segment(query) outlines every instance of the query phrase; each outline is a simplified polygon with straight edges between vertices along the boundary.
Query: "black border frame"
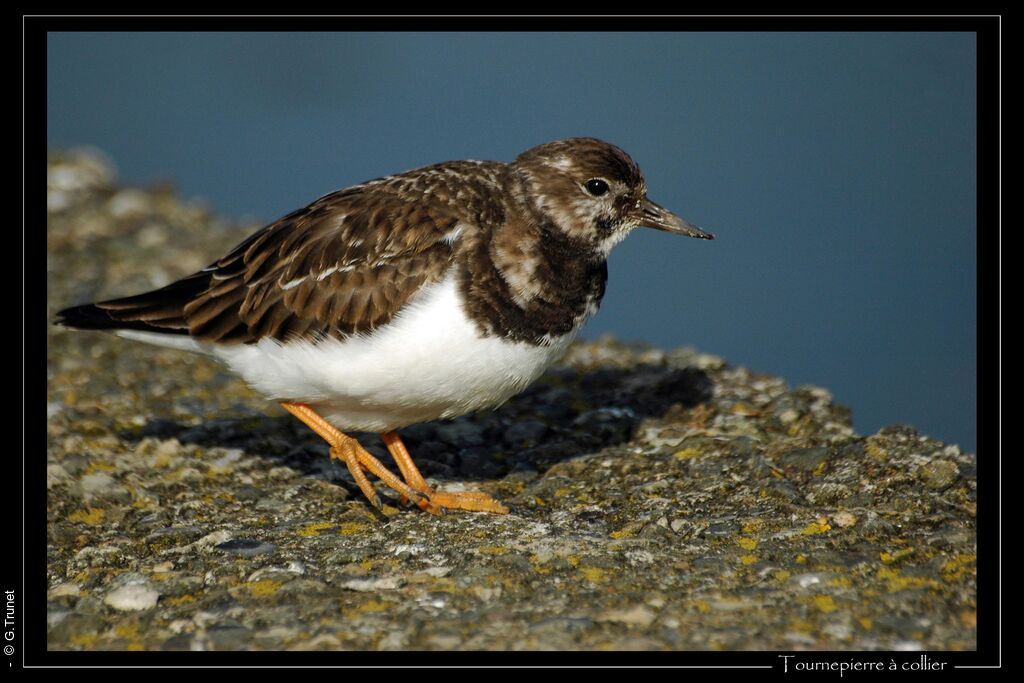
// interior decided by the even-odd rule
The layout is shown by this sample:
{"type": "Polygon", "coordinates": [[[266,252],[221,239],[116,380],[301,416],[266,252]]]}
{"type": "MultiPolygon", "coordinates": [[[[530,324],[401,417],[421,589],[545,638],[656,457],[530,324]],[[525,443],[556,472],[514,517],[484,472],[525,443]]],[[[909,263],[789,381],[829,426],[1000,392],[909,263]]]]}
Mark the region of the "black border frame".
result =
{"type": "MultiPolygon", "coordinates": [[[[759,651],[725,652],[684,651],[666,652],[71,652],[47,651],[45,620],[46,572],[45,460],[36,450],[45,387],[36,374],[45,366],[45,268],[38,267],[46,248],[45,227],[37,224],[46,198],[41,179],[45,170],[46,120],[46,33],[52,31],[358,31],[490,30],[511,31],[834,31],[957,31],[977,34],[977,168],[978,270],[978,367],[978,477],[978,650],[971,652],[928,652],[933,660],[950,662],[945,672],[977,675],[976,667],[1002,667],[1001,504],[1001,261],[1001,16],[862,16],[514,17],[48,16],[22,14],[23,114],[22,311],[23,372],[22,459],[9,464],[8,492],[20,478],[24,503],[17,518],[22,522],[20,566],[8,550],[3,563],[3,591],[15,586],[20,621],[10,663],[28,667],[220,667],[225,666],[264,667],[479,667],[564,666],[581,667],[758,667],[782,673],[782,655],[795,655],[794,661],[919,661],[923,652],[841,651],[787,652],[759,651]]],[[[12,524],[6,535],[12,546],[19,540],[12,524]]]]}

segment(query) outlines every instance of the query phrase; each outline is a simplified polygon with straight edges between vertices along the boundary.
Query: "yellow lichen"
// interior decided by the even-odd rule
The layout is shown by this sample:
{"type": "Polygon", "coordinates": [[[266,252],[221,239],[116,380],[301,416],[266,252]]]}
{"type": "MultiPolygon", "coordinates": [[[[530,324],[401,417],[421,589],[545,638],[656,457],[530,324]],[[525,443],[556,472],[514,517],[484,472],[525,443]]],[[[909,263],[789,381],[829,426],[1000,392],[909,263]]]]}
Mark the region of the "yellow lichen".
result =
{"type": "Polygon", "coordinates": [[[673,453],[673,457],[679,460],[684,460],[691,459],[700,455],[700,450],[693,447],[689,447],[673,453]]]}
{"type": "Polygon", "coordinates": [[[832,529],[831,525],[826,522],[816,521],[811,523],[801,530],[801,534],[806,535],[824,534],[832,529]]]}
{"type": "Polygon", "coordinates": [[[903,576],[898,569],[883,567],[878,570],[876,576],[880,579],[886,581],[888,592],[892,593],[908,589],[927,588],[937,588],[939,585],[937,581],[925,577],[913,576],[903,576]]]}
{"type": "Polygon", "coordinates": [[[283,584],[283,582],[269,579],[245,582],[243,585],[249,590],[252,595],[259,597],[265,597],[274,594],[283,584]]]}
{"type": "Polygon", "coordinates": [[[306,525],[297,531],[298,535],[305,537],[309,537],[318,536],[323,530],[334,528],[336,524],[329,522],[317,522],[306,525]]]}
{"type": "Polygon", "coordinates": [[[85,648],[90,648],[94,646],[98,640],[98,636],[93,633],[85,633],[81,634],[72,634],[69,639],[72,644],[85,648]]]}
{"type": "Polygon", "coordinates": [[[429,590],[433,592],[450,593],[454,593],[458,591],[458,586],[454,580],[449,578],[438,578],[429,585],[429,590]]]}
{"type": "Polygon", "coordinates": [[[485,555],[503,555],[510,551],[507,547],[488,545],[486,546],[477,546],[476,551],[485,555]]]}
{"type": "Polygon", "coordinates": [[[796,620],[788,623],[788,630],[789,630],[801,633],[811,633],[816,630],[814,624],[801,620],[796,620]]]}
{"type": "Polygon", "coordinates": [[[753,519],[743,524],[741,528],[742,533],[748,534],[755,533],[762,529],[764,526],[764,521],[760,519],[753,519]]]}
{"type": "Polygon", "coordinates": [[[134,624],[123,624],[115,626],[114,631],[115,635],[120,638],[129,639],[135,638],[138,634],[138,626],[134,624]]]}
{"type": "Polygon", "coordinates": [[[869,440],[865,445],[865,451],[871,459],[881,462],[886,460],[887,456],[886,450],[873,443],[869,440]]]}
{"type": "Polygon", "coordinates": [[[170,606],[175,606],[192,603],[196,600],[195,596],[189,594],[165,598],[160,603],[170,606]]]}
{"type": "Polygon", "coordinates": [[[165,469],[171,464],[172,460],[172,456],[168,453],[162,453],[157,456],[153,462],[152,466],[159,469],[165,469]]]}
{"type": "Polygon", "coordinates": [[[552,573],[552,568],[546,565],[547,560],[551,558],[547,557],[543,558],[537,554],[532,554],[529,558],[535,572],[544,575],[552,573]]]}
{"type": "Polygon", "coordinates": [[[755,550],[758,546],[758,541],[755,539],[747,537],[741,537],[736,540],[737,545],[738,545],[745,550],[755,550]]]}
{"type": "Polygon", "coordinates": [[[586,580],[593,583],[599,583],[608,580],[608,571],[602,568],[596,567],[580,567],[579,570],[586,580]]]}
{"type": "Polygon", "coordinates": [[[835,604],[832,597],[828,595],[818,595],[820,596],[815,596],[813,600],[816,607],[821,611],[825,613],[829,613],[834,611],[839,608],[835,604]]]}
{"type": "Polygon", "coordinates": [[[957,582],[965,576],[973,575],[976,561],[976,555],[972,554],[959,554],[942,565],[941,569],[942,579],[947,582],[957,582]]]}
{"type": "Polygon", "coordinates": [[[910,547],[906,547],[891,553],[891,556],[894,561],[899,560],[911,555],[915,552],[914,548],[910,547]]]}
{"type": "Polygon", "coordinates": [[[156,502],[153,498],[145,497],[136,497],[131,504],[132,508],[142,511],[150,510],[156,507],[156,502]]]}
{"type": "Polygon", "coordinates": [[[345,610],[345,616],[352,617],[364,614],[381,612],[389,610],[390,604],[373,599],[371,599],[354,607],[351,607],[345,610]]]}
{"type": "Polygon", "coordinates": [[[202,383],[207,382],[213,379],[215,372],[214,368],[208,365],[199,364],[192,368],[193,380],[198,383],[202,383]]]}
{"type": "Polygon", "coordinates": [[[340,525],[338,529],[338,535],[348,536],[360,534],[370,528],[370,525],[359,522],[347,522],[340,525]]]}
{"type": "Polygon", "coordinates": [[[68,518],[71,522],[80,522],[92,526],[100,524],[103,520],[105,516],[105,510],[94,508],[88,508],[85,510],[81,510],[71,513],[68,518]]]}
{"type": "Polygon", "coordinates": [[[758,556],[751,554],[741,555],[740,559],[741,563],[745,565],[749,565],[754,563],[758,561],[758,556]]]}

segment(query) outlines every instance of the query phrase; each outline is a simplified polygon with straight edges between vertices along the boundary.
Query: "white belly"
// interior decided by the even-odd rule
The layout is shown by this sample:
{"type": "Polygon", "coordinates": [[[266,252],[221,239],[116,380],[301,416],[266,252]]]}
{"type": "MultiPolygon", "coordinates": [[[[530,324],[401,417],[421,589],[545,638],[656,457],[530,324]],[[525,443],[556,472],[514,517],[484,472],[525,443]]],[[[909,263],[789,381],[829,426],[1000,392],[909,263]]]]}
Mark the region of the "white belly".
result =
{"type": "Polygon", "coordinates": [[[420,292],[391,323],[371,333],[341,340],[329,339],[315,343],[296,341],[283,344],[269,338],[250,345],[204,347],[268,398],[308,403],[341,430],[387,431],[418,422],[451,417],[499,405],[537,379],[549,365],[562,356],[576,334],[575,330],[544,347],[483,336],[466,316],[457,296],[455,275],[420,292]]]}

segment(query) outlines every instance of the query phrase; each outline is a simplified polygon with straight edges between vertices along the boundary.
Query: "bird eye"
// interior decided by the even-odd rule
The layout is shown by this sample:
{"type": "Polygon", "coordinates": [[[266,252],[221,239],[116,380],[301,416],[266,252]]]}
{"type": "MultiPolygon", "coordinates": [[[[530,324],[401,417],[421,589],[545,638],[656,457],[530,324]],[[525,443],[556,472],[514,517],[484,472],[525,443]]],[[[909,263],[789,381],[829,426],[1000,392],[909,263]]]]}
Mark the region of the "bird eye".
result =
{"type": "Polygon", "coordinates": [[[585,186],[588,193],[594,196],[600,196],[606,193],[609,189],[607,182],[599,178],[595,178],[587,181],[585,186]]]}

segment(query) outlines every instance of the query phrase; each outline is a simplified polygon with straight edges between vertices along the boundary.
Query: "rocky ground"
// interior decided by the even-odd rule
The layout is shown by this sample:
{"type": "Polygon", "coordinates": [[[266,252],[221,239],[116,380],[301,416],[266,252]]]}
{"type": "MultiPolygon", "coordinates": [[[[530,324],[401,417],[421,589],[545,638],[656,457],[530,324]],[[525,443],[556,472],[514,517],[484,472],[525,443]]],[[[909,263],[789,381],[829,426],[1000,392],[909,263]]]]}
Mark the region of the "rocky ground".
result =
{"type": "MultiPolygon", "coordinates": [[[[55,650],[478,649],[636,650],[835,649],[959,650],[976,648],[975,456],[897,425],[866,437],[853,433],[849,413],[819,387],[798,387],[690,350],[661,351],[604,340],[579,344],[532,388],[495,412],[405,429],[406,442],[426,475],[443,488],[487,490],[512,508],[507,516],[455,512],[438,517],[402,505],[382,487],[384,514],[371,510],[342,466],[328,459],[326,445],[297,421],[267,404],[213,362],[187,354],[48,326],[48,647],[55,650]]],[[[53,153],[48,168],[48,317],[65,305],[150,289],[202,267],[258,226],[228,224],[167,188],[119,188],[109,164],[94,153],[53,153]]],[[[365,435],[364,445],[387,463],[387,455],[374,435],[365,435]]]]}

